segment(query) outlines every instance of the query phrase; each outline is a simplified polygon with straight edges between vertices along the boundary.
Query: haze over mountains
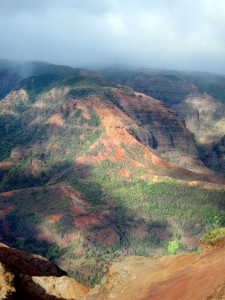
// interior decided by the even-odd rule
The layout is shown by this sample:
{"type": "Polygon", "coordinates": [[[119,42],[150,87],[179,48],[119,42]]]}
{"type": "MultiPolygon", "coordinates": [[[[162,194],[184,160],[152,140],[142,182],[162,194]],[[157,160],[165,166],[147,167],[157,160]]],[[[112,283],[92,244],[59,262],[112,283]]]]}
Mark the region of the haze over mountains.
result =
{"type": "Polygon", "coordinates": [[[165,0],[128,0],[100,0],[84,1],[78,0],[74,1],[68,0],[20,0],[1,0],[0,11],[1,57],[13,60],[36,60],[49,61],[53,63],[68,64],[79,67],[94,64],[106,65],[113,64],[124,64],[136,66],[185,70],[195,70],[224,73],[225,62],[224,57],[224,33],[225,25],[224,21],[225,7],[223,0],[182,0],[173,0],[169,2],[165,0]]]}
{"type": "Polygon", "coordinates": [[[130,255],[149,256],[154,258],[169,254],[195,251],[201,237],[205,232],[224,225],[224,206],[225,186],[224,171],[225,133],[224,106],[225,76],[207,73],[164,71],[149,69],[134,70],[107,68],[98,72],[41,62],[22,63],[0,60],[0,190],[0,207],[1,241],[25,251],[41,254],[57,262],[59,266],[69,274],[86,285],[93,286],[100,283],[110,264],[130,255]]]}

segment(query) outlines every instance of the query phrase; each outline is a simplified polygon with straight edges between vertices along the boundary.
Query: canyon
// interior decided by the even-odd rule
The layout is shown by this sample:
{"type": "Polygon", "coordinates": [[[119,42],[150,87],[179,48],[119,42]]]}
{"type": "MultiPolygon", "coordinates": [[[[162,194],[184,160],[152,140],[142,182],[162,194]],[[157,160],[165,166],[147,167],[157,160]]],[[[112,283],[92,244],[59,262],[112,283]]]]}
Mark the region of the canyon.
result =
{"type": "MultiPolygon", "coordinates": [[[[26,286],[41,286],[38,292],[43,294],[31,297],[49,297],[50,292],[65,279],[65,292],[68,288],[68,297],[55,290],[51,299],[74,299],[71,293],[78,293],[78,299],[132,299],[162,299],[162,294],[168,294],[169,299],[194,297],[189,287],[200,282],[203,273],[209,274],[210,265],[208,261],[212,259],[211,268],[222,268],[223,246],[210,249],[196,253],[201,237],[207,232],[225,225],[224,128],[223,76],[164,71],[142,70],[138,71],[104,70],[98,72],[38,62],[0,67],[0,227],[0,241],[20,250],[1,245],[1,250],[25,257],[19,250],[44,256],[58,265],[62,273],[37,273],[21,269],[16,271],[2,261],[5,276],[9,279],[9,293],[16,293],[16,287],[12,284],[15,277],[26,286]],[[180,288],[167,290],[168,286],[178,284],[181,279],[180,288]],[[171,244],[176,246],[171,254],[171,244]]],[[[212,284],[197,294],[195,298],[209,297],[212,289],[219,293],[223,291],[223,274],[215,272],[212,284]]],[[[40,257],[40,265],[46,259],[40,257]]],[[[206,279],[211,282],[210,275],[206,279]]]]}

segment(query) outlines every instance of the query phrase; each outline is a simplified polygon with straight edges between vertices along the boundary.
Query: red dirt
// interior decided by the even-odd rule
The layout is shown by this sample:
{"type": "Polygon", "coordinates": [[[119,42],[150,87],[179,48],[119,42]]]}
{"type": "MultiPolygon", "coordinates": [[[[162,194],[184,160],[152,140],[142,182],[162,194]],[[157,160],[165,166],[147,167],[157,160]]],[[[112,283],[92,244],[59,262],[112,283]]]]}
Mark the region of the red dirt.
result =
{"type": "Polygon", "coordinates": [[[48,119],[46,123],[49,124],[55,124],[59,126],[63,126],[65,122],[63,119],[62,115],[58,113],[56,114],[55,114],[51,117],[48,119]]]}
{"type": "Polygon", "coordinates": [[[124,178],[128,178],[132,175],[131,174],[129,170],[124,168],[125,169],[123,169],[118,173],[124,178]]]}
{"type": "Polygon", "coordinates": [[[85,118],[89,120],[91,117],[88,111],[87,105],[83,103],[83,99],[82,101],[77,101],[73,103],[76,103],[76,107],[77,109],[81,109],[84,117],[85,118]]]}
{"type": "Polygon", "coordinates": [[[13,196],[14,192],[15,191],[11,191],[7,192],[4,192],[0,193],[0,198],[9,197],[13,196]]]}
{"type": "Polygon", "coordinates": [[[65,274],[65,272],[61,271],[56,265],[50,262],[46,259],[45,258],[38,255],[34,255],[23,252],[0,243],[0,261],[8,268],[12,270],[16,273],[20,273],[27,274],[33,276],[38,276],[49,275],[60,276],[65,274]]]}
{"type": "MultiPolygon", "coordinates": [[[[103,291],[106,299],[135,300],[200,300],[207,299],[217,287],[223,286],[225,281],[225,237],[216,242],[207,250],[197,253],[168,256],[155,260],[145,257],[130,257],[126,258],[120,262],[113,264],[109,271],[108,277],[106,281],[92,299],[96,300],[101,298],[103,291]]],[[[225,291],[223,288],[220,298],[209,298],[212,299],[225,299],[225,291]]]]}
{"type": "Polygon", "coordinates": [[[116,231],[112,228],[104,228],[97,231],[91,232],[88,237],[93,241],[97,242],[100,245],[111,245],[116,243],[119,242],[120,238],[120,237],[116,231]]]}
{"type": "Polygon", "coordinates": [[[86,215],[88,216],[84,216],[76,217],[75,222],[76,225],[82,229],[86,229],[94,225],[99,224],[99,222],[98,218],[94,215],[86,215]]]}
{"type": "Polygon", "coordinates": [[[2,218],[13,210],[14,210],[15,207],[13,206],[8,206],[4,207],[1,211],[0,209],[0,218],[2,218]]]}
{"type": "Polygon", "coordinates": [[[59,221],[63,215],[64,214],[55,214],[48,216],[48,218],[47,219],[49,223],[53,223],[59,221]]]}
{"type": "MultiPolygon", "coordinates": [[[[77,105],[83,108],[91,105],[95,112],[100,118],[101,122],[105,129],[105,138],[100,140],[90,147],[91,150],[100,142],[104,145],[104,149],[97,156],[87,157],[85,154],[76,160],[77,162],[88,163],[99,163],[104,159],[109,159],[116,162],[121,163],[126,159],[130,161],[134,167],[144,167],[150,172],[153,173],[165,175],[174,175],[177,177],[184,175],[188,177],[203,179],[204,177],[188,170],[173,163],[167,161],[157,156],[150,148],[146,147],[134,138],[126,129],[127,127],[131,127],[138,131],[138,127],[136,123],[118,108],[110,102],[104,99],[104,102],[100,96],[96,95],[89,98],[88,101],[77,101],[77,105]],[[122,146],[123,144],[137,157],[135,160],[130,158],[122,146]],[[143,164],[140,159],[144,161],[144,166],[143,164]]],[[[162,109],[166,110],[166,108],[162,106],[162,109]]]]}
{"type": "MultiPolygon", "coordinates": [[[[219,249],[214,253],[185,255],[172,258],[165,258],[163,263],[165,268],[161,267],[160,277],[162,275],[162,282],[160,279],[160,284],[154,284],[146,291],[146,295],[141,299],[161,300],[166,294],[166,299],[171,300],[177,299],[190,300],[205,299],[212,291],[212,289],[225,282],[225,277],[224,273],[225,263],[223,259],[225,253],[224,249],[219,249]]],[[[156,277],[153,278],[157,281],[156,277]]]]}
{"type": "Polygon", "coordinates": [[[7,170],[11,168],[12,167],[14,163],[12,162],[1,162],[0,164],[0,168],[4,169],[2,170],[7,170]]]}

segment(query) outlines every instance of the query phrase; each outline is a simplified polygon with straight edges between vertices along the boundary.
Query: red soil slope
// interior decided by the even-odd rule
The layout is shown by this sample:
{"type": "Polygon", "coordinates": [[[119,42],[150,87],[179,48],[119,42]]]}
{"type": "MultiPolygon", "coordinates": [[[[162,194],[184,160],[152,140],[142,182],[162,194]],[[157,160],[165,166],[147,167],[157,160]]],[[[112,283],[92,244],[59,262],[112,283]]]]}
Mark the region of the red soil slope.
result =
{"type": "Polygon", "coordinates": [[[153,260],[145,257],[129,257],[118,263],[115,263],[111,268],[106,282],[97,292],[92,291],[92,295],[88,299],[92,300],[97,299],[144,300],[189,300],[218,299],[225,299],[225,291],[224,287],[225,279],[225,237],[216,242],[213,246],[206,247],[199,253],[187,254],[163,257],[157,260],[153,260]]]}
{"type": "MultiPolygon", "coordinates": [[[[154,150],[149,147],[144,145],[129,132],[130,130],[138,132],[140,129],[136,123],[126,114],[120,109],[111,103],[111,102],[100,98],[102,97],[97,95],[91,97],[87,100],[77,101],[77,104],[84,112],[87,106],[91,106],[99,117],[105,129],[104,137],[99,140],[91,146],[89,150],[93,150],[101,143],[104,147],[97,155],[90,157],[88,151],[76,160],[76,162],[84,164],[97,163],[101,163],[101,161],[108,158],[112,161],[115,161],[124,165],[125,160],[135,167],[144,167],[149,173],[153,173],[158,175],[169,176],[180,178],[191,178],[197,180],[207,180],[218,183],[225,183],[225,180],[216,175],[204,166],[199,166],[195,161],[196,169],[191,171],[179,165],[164,159],[154,150]],[[124,146],[124,145],[135,158],[134,160],[129,156],[124,146]]],[[[149,107],[154,106],[155,102],[160,102],[149,97],[145,96],[142,100],[149,107]]],[[[162,104],[160,108],[163,114],[168,114],[168,111],[162,104]]],[[[130,95],[129,100],[137,103],[130,95]]]]}

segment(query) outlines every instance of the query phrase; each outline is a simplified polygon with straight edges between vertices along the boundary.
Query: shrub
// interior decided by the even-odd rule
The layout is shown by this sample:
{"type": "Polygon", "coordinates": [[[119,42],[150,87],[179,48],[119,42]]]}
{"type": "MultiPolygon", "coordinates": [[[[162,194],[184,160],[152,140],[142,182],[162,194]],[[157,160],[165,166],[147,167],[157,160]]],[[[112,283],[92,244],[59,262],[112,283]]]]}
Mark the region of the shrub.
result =
{"type": "Polygon", "coordinates": [[[205,241],[213,239],[216,239],[220,237],[225,236],[225,228],[220,228],[213,230],[209,232],[204,235],[203,234],[202,240],[205,241]]]}
{"type": "Polygon", "coordinates": [[[169,241],[167,244],[166,248],[169,255],[174,255],[178,252],[177,251],[180,247],[179,243],[175,241],[169,241]]]}

